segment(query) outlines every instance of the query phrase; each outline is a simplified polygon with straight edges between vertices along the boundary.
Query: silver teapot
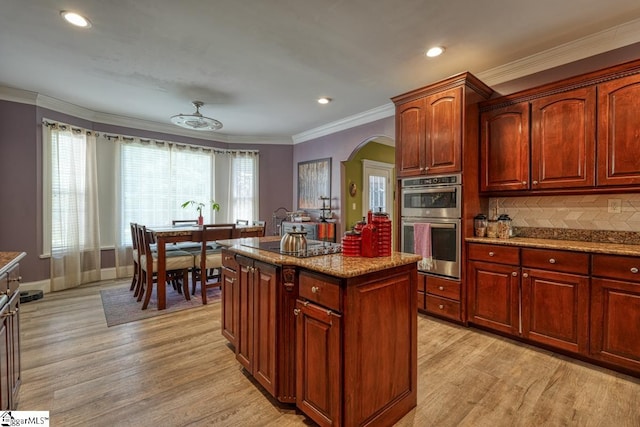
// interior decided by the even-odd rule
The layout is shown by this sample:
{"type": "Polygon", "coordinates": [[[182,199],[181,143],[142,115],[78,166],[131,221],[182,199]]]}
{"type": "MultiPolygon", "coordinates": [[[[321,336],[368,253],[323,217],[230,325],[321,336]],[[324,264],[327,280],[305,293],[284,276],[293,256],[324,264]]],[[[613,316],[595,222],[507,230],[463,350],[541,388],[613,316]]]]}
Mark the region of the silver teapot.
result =
{"type": "Polygon", "coordinates": [[[297,227],[293,226],[291,231],[285,233],[281,239],[280,244],[280,251],[284,254],[297,256],[298,255],[304,255],[307,249],[306,232],[303,226],[300,226],[300,231],[297,231],[297,227]]]}

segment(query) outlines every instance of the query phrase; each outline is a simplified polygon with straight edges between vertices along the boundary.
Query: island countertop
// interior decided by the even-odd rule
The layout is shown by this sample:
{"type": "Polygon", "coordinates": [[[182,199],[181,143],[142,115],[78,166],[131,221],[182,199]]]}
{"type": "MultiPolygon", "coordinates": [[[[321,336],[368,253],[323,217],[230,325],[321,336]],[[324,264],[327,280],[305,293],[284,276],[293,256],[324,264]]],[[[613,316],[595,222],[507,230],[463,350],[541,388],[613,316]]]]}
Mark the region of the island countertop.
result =
{"type": "Polygon", "coordinates": [[[0,252],[0,275],[3,274],[7,271],[21,259],[27,254],[23,252],[0,252]]]}
{"type": "Polygon", "coordinates": [[[256,246],[258,242],[273,241],[279,241],[281,237],[275,236],[268,237],[231,239],[218,241],[219,244],[236,253],[275,265],[292,265],[341,278],[350,278],[383,270],[394,267],[415,263],[421,259],[420,255],[398,252],[393,252],[391,256],[383,257],[347,257],[340,254],[323,255],[300,258],[276,253],[251,247],[256,246]]]}

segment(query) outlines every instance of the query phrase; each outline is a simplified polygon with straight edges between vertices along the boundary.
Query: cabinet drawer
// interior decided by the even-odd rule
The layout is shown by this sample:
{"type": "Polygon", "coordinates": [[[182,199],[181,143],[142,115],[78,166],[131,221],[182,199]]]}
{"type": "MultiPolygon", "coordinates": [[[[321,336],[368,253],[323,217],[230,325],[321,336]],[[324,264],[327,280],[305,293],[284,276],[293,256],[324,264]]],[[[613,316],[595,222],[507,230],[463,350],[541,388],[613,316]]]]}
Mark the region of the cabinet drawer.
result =
{"type": "Polygon", "coordinates": [[[461,308],[459,302],[431,295],[426,295],[426,311],[434,314],[452,319],[457,321],[461,320],[461,308]]]}
{"type": "Polygon", "coordinates": [[[632,257],[612,255],[594,254],[592,257],[592,276],[606,277],[631,281],[640,282],[640,257],[632,257]]]}
{"type": "Polygon", "coordinates": [[[468,258],[470,259],[497,263],[510,264],[519,264],[520,260],[519,251],[519,247],[483,244],[469,244],[469,251],[468,258]]]}
{"type": "Polygon", "coordinates": [[[429,294],[436,295],[442,297],[451,299],[456,301],[460,301],[460,282],[436,277],[426,277],[426,292],[429,294]]]}
{"type": "Polygon", "coordinates": [[[323,306],[337,311],[341,311],[340,304],[340,287],[338,281],[332,281],[328,278],[304,273],[300,273],[299,284],[299,296],[306,299],[317,303],[323,306]]]}
{"type": "Polygon", "coordinates": [[[573,252],[542,249],[537,249],[523,248],[521,254],[523,267],[542,269],[562,272],[582,274],[589,274],[589,254],[573,252]]]}

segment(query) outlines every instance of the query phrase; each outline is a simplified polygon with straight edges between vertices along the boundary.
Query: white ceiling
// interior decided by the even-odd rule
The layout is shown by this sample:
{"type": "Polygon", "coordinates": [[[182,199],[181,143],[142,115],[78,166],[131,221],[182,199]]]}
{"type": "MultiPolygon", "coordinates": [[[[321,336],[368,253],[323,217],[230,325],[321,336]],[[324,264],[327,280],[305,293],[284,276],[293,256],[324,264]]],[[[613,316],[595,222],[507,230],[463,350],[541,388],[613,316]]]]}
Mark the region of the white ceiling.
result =
{"type": "Polygon", "coordinates": [[[636,0],[545,0],[527,1],[499,0],[138,0],[0,0],[0,86],[38,93],[39,99],[65,102],[92,112],[97,121],[116,123],[121,118],[140,120],[151,126],[170,127],[169,116],[193,111],[191,100],[203,100],[202,114],[219,119],[225,126],[216,134],[201,135],[206,138],[233,141],[301,140],[305,134],[350,118],[392,114],[389,98],[463,71],[470,71],[491,86],[587,57],[640,42],[640,2],[636,0]],[[59,17],[59,10],[76,10],[93,21],[90,29],[72,28],[59,17]],[[443,57],[427,59],[422,52],[437,44],[447,47],[443,57]],[[333,98],[333,103],[323,106],[315,102],[320,95],[333,98]]]}

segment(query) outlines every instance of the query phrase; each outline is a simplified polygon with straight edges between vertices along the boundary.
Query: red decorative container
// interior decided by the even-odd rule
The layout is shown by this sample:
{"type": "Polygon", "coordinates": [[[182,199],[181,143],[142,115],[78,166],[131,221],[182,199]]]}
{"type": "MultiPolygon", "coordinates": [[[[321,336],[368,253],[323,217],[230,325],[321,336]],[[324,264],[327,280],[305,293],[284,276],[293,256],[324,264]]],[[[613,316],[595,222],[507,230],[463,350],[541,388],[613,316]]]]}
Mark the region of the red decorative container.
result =
{"type": "Polygon", "coordinates": [[[361,234],[354,231],[349,231],[344,234],[342,238],[342,252],[343,256],[352,257],[357,257],[361,256],[361,234]]]}
{"type": "Polygon", "coordinates": [[[391,232],[392,234],[391,225],[391,221],[388,214],[380,211],[373,214],[372,222],[376,227],[378,231],[378,256],[391,256],[392,249],[391,240],[391,232]]]}
{"type": "Polygon", "coordinates": [[[362,220],[357,222],[354,227],[353,230],[358,233],[361,233],[362,229],[366,224],[366,220],[364,216],[362,219],[362,220]]]}
{"type": "Polygon", "coordinates": [[[361,235],[362,237],[362,248],[361,252],[363,257],[378,257],[378,231],[376,226],[372,224],[368,224],[363,227],[361,235]]]}

